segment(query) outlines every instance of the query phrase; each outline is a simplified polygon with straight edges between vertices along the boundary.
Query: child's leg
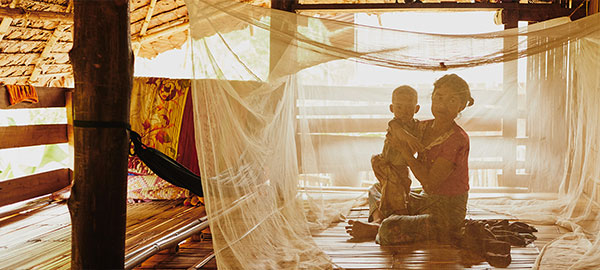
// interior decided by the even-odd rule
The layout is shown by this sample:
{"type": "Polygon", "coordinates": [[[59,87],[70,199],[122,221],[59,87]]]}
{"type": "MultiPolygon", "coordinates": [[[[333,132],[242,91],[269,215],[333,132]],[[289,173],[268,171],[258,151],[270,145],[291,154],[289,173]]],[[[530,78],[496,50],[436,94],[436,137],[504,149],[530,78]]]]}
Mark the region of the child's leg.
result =
{"type": "Polygon", "coordinates": [[[374,155],[371,160],[373,170],[375,175],[379,181],[381,190],[379,209],[383,218],[387,217],[392,214],[407,214],[406,205],[406,200],[408,189],[404,187],[406,179],[409,181],[408,188],[410,185],[410,180],[408,177],[408,168],[404,166],[394,166],[388,162],[380,155],[374,155]]]}
{"type": "Polygon", "coordinates": [[[381,198],[382,194],[381,193],[381,184],[378,182],[374,184],[369,188],[368,200],[369,208],[369,213],[368,222],[374,222],[372,221],[380,222],[383,218],[379,210],[380,206],[381,198]]]}
{"type": "Polygon", "coordinates": [[[373,185],[369,190],[369,215],[368,222],[379,221],[386,216],[382,216],[380,209],[382,198],[383,187],[387,180],[387,171],[389,171],[387,163],[380,154],[372,156],[371,160],[372,168],[376,177],[378,182],[373,185]]]}
{"type": "Polygon", "coordinates": [[[382,197],[382,205],[386,204],[381,208],[384,209],[383,213],[387,215],[395,214],[400,215],[404,215],[408,214],[407,203],[408,194],[410,189],[410,183],[411,181],[408,175],[408,168],[404,166],[389,166],[389,178],[383,188],[382,197]]]}

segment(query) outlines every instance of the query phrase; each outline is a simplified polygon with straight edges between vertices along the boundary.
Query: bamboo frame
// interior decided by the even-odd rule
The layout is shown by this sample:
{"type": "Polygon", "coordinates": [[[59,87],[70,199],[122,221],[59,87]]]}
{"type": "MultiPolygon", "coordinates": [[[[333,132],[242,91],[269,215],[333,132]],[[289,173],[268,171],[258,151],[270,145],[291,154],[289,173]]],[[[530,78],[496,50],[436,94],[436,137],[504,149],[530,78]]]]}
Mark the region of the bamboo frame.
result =
{"type": "MultiPolygon", "coordinates": [[[[464,9],[473,10],[509,10],[517,13],[518,21],[532,21],[536,22],[543,21],[558,17],[567,16],[571,14],[576,9],[562,6],[558,4],[522,4],[517,2],[499,3],[464,3],[452,2],[430,3],[419,3],[413,2],[411,3],[375,3],[353,4],[348,3],[332,4],[303,4],[295,3],[291,6],[293,11],[319,11],[338,12],[342,11],[349,12],[386,12],[415,9],[450,10],[464,9]]],[[[572,20],[586,16],[585,11],[577,11],[572,18],[572,20]]]]}
{"type": "Polygon", "coordinates": [[[15,19],[25,19],[38,20],[58,22],[73,23],[73,14],[69,13],[61,12],[39,11],[30,10],[26,10],[21,8],[12,8],[0,7],[0,17],[15,19]]]}
{"type": "MultiPolygon", "coordinates": [[[[0,41],[2,41],[10,26],[13,20],[13,19],[8,17],[4,17],[3,19],[2,17],[2,21],[0,24],[0,41]]],[[[16,4],[19,0],[12,0],[10,4],[9,3],[9,8],[15,8],[16,4]]]]}
{"type": "Polygon", "coordinates": [[[174,247],[179,243],[195,234],[197,234],[208,227],[209,223],[207,217],[205,216],[194,221],[184,227],[172,232],[168,235],[134,251],[130,252],[125,258],[125,269],[132,269],[160,251],[174,247]]]}
{"type": "MultiPolygon", "coordinates": [[[[153,13],[157,0],[151,0],[148,9],[144,22],[142,24],[138,37],[142,38],[146,33],[147,29],[152,17],[153,13]]],[[[137,43],[139,44],[134,45],[134,54],[138,56],[139,51],[141,48],[142,43],[137,43]]]]}
{"type": "Polygon", "coordinates": [[[184,21],[182,22],[178,22],[175,24],[166,28],[166,29],[151,33],[142,37],[135,38],[131,41],[134,46],[140,45],[147,42],[151,42],[165,36],[181,32],[186,31],[189,29],[189,23],[188,21],[184,21]]]}

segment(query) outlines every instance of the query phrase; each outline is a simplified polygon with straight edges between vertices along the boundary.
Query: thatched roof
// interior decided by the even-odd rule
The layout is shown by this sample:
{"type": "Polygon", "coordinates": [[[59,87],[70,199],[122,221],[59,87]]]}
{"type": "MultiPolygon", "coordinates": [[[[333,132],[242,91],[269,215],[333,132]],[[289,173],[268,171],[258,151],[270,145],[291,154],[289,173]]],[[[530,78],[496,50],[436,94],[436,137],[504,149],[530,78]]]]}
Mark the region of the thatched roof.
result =
{"type": "MultiPolygon", "coordinates": [[[[0,0],[0,17],[2,21],[0,25],[0,83],[9,84],[26,84],[30,83],[35,86],[59,86],[72,85],[73,80],[72,69],[68,53],[72,49],[73,33],[72,0],[0,0]]],[[[187,39],[188,20],[187,11],[184,0],[130,0],[131,20],[132,46],[136,55],[140,57],[151,58],[162,52],[175,48],[179,48],[187,39]]],[[[263,0],[257,0],[257,4],[265,5],[263,0]]]]}

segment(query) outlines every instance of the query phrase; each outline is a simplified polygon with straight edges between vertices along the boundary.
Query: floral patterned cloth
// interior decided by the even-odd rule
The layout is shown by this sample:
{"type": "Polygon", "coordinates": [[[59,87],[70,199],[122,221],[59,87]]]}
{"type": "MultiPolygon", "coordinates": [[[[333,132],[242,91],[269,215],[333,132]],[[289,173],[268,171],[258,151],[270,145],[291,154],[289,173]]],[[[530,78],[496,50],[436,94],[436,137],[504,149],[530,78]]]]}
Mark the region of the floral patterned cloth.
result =
{"type": "MultiPolygon", "coordinates": [[[[135,78],[131,96],[130,121],[132,129],[141,135],[143,143],[164,153],[174,159],[178,157],[178,147],[185,105],[190,87],[190,80],[158,78],[135,78]]],[[[130,156],[128,166],[130,174],[128,178],[128,192],[127,197],[131,199],[171,199],[184,198],[189,195],[189,191],[170,184],[154,174],[138,157],[130,156]]]]}

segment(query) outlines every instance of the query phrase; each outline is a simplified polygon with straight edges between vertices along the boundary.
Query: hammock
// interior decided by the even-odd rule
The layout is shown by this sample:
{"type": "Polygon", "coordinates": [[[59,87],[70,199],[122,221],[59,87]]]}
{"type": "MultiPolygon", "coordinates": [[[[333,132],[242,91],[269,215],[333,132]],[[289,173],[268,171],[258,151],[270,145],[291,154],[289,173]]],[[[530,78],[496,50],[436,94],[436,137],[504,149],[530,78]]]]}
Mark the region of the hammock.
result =
{"type": "Polygon", "coordinates": [[[137,156],[157,175],[168,182],[176,186],[187,189],[196,195],[202,197],[204,196],[201,181],[201,177],[195,174],[185,167],[168,156],[153,148],[147,146],[141,142],[141,136],[137,133],[129,129],[130,135],[130,139],[134,146],[134,152],[130,154],[133,156],[137,156]]]}

